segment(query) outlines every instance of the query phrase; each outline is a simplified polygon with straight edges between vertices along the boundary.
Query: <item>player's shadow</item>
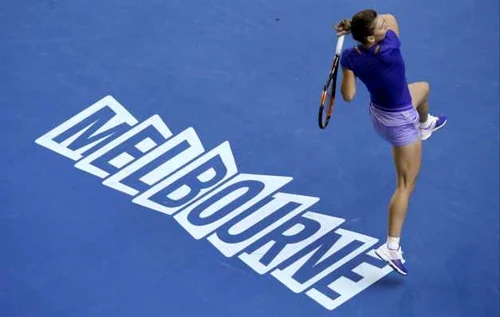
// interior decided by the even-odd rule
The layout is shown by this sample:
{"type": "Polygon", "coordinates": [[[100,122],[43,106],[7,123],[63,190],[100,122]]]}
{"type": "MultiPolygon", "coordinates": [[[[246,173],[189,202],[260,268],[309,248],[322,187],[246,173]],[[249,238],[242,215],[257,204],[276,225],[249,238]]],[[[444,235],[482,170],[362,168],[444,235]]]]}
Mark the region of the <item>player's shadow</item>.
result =
{"type": "Polygon", "coordinates": [[[389,288],[393,289],[393,288],[401,286],[405,284],[404,277],[398,276],[395,274],[391,273],[380,280],[371,286],[372,289],[376,288],[380,288],[384,289],[385,288],[389,288]]]}

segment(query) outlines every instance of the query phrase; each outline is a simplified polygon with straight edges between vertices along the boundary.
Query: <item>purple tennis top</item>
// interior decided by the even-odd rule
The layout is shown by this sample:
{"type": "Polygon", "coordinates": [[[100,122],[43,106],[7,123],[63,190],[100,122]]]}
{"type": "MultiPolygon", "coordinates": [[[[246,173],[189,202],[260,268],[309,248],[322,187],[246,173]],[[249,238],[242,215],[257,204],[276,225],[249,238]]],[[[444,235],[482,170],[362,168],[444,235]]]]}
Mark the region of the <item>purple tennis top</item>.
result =
{"type": "Polygon", "coordinates": [[[368,49],[358,46],[359,51],[355,48],[349,48],[344,51],[341,58],[341,63],[342,67],[350,70],[366,85],[371,97],[371,101],[376,107],[386,111],[401,111],[411,109],[412,105],[412,101],[407,82],[405,71],[405,64],[400,49],[401,43],[396,33],[392,30],[388,30],[384,39],[379,42],[380,48],[378,52],[375,52],[377,44],[368,49]]]}

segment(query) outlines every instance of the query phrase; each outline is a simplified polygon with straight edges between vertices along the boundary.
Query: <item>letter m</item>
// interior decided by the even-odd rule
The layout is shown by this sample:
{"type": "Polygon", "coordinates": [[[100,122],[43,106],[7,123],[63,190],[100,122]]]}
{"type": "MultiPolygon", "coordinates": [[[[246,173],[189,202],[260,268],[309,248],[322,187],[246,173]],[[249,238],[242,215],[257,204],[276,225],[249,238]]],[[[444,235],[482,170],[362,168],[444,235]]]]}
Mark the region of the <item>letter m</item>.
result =
{"type": "Polygon", "coordinates": [[[40,137],[34,142],[40,145],[69,158],[75,161],[81,159],[84,154],[99,145],[101,147],[122,134],[138,122],[122,105],[111,96],[107,96],[40,137]]]}

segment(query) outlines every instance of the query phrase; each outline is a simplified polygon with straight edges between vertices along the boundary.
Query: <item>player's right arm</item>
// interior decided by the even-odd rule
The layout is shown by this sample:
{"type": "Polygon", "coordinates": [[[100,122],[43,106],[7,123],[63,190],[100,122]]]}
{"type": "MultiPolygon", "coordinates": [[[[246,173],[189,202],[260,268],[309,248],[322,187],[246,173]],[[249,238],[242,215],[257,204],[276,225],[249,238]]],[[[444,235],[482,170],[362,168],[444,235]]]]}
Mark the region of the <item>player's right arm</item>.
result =
{"type": "Polygon", "coordinates": [[[399,26],[397,20],[395,16],[391,14],[381,14],[380,16],[384,19],[389,29],[393,30],[398,36],[399,38],[400,33],[399,26]]]}

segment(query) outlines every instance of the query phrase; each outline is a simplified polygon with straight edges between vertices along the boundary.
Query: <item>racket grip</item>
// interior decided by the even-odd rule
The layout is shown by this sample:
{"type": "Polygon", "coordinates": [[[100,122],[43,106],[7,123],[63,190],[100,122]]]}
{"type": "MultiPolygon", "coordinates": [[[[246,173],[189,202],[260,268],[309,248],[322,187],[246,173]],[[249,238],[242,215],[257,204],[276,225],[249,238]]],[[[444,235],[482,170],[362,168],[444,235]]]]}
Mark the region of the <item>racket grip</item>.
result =
{"type": "Polygon", "coordinates": [[[335,53],[338,55],[340,55],[343,45],[345,37],[345,35],[343,35],[339,37],[337,41],[336,49],[335,53]]]}

